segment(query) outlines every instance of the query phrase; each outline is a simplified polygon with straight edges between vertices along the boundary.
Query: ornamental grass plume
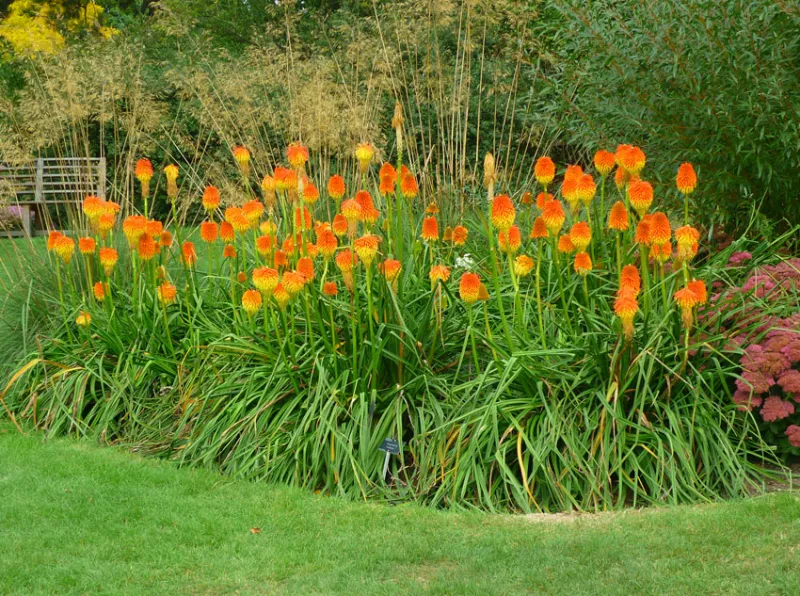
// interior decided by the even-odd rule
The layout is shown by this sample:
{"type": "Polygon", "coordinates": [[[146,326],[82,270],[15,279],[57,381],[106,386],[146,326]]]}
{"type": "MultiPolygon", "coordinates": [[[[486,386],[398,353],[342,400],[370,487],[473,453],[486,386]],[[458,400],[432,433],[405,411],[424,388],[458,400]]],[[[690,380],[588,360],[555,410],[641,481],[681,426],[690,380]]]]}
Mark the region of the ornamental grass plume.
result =
{"type": "Polygon", "coordinates": [[[533,269],[534,265],[534,262],[532,258],[526,255],[520,255],[516,257],[514,264],[514,272],[517,277],[523,278],[529,275],[533,269]]]}
{"type": "Polygon", "coordinates": [[[491,207],[491,221],[494,227],[501,232],[507,232],[514,223],[516,216],[516,212],[513,203],[508,195],[498,195],[492,200],[491,207]]]}
{"type": "Polygon", "coordinates": [[[94,255],[96,247],[96,242],[94,238],[90,237],[81,237],[78,241],[78,248],[80,253],[85,256],[94,255]]]}
{"type": "Polygon", "coordinates": [[[150,182],[154,174],[153,166],[150,160],[146,158],[137,160],[134,171],[135,175],[141,186],[141,195],[144,201],[150,196],[149,188],[150,182]]]}
{"type": "Polygon", "coordinates": [[[250,289],[243,292],[241,301],[243,308],[248,315],[248,316],[252,317],[261,309],[262,303],[262,296],[260,292],[254,289],[250,289]]]}
{"type": "Polygon", "coordinates": [[[182,255],[183,261],[187,267],[192,268],[195,264],[197,260],[197,254],[195,248],[194,243],[190,241],[184,241],[182,248],[182,255]]]}
{"type": "Polygon", "coordinates": [[[539,216],[535,218],[529,238],[532,239],[545,239],[549,237],[548,228],[542,216],[539,216]]]}
{"type": "Polygon", "coordinates": [[[369,143],[361,143],[357,145],[355,152],[355,156],[358,162],[360,172],[365,175],[368,170],[375,153],[374,147],[369,143]]]}
{"type": "Polygon", "coordinates": [[[591,242],[592,236],[591,229],[588,223],[581,221],[574,223],[569,233],[569,237],[572,244],[579,252],[585,251],[591,242]]]}
{"type": "Polygon", "coordinates": [[[468,237],[468,229],[462,225],[457,225],[453,230],[453,242],[454,246],[463,246],[466,244],[468,237]]]}
{"type": "Polygon", "coordinates": [[[481,281],[480,278],[476,273],[466,272],[461,275],[459,286],[459,293],[460,297],[466,304],[471,305],[478,301],[479,297],[481,281]]]}
{"type": "Polygon", "coordinates": [[[296,172],[304,172],[306,163],[309,161],[310,156],[308,148],[300,142],[291,142],[288,146],[286,151],[287,161],[296,172]]]}
{"type": "Polygon", "coordinates": [[[375,259],[380,241],[380,237],[374,235],[368,234],[360,237],[354,241],[354,247],[358,256],[364,263],[367,269],[375,259]]]}
{"type": "Polygon", "coordinates": [[[164,167],[164,173],[167,180],[167,194],[169,198],[174,199],[178,193],[177,181],[179,174],[179,169],[177,165],[174,164],[170,164],[164,167]]]}
{"type": "Polygon", "coordinates": [[[554,180],[555,174],[555,164],[551,158],[547,156],[539,157],[534,166],[534,176],[539,184],[543,186],[546,189],[549,184],[554,180]]]}
{"type": "Polygon", "coordinates": [[[270,297],[277,286],[279,282],[279,274],[276,269],[269,267],[260,267],[253,270],[252,277],[253,285],[266,297],[270,297]]]}
{"type": "Polygon", "coordinates": [[[337,202],[343,198],[346,192],[345,182],[342,176],[337,174],[330,177],[327,187],[328,195],[337,202]]]}
{"type": "Polygon", "coordinates": [[[99,260],[104,270],[106,276],[110,276],[112,273],[118,261],[118,253],[115,248],[100,248],[99,253],[99,260]]]}
{"type": "Polygon", "coordinates": [[[630,203],[641,219],[649,209],[653,201],[653,188],[648,182],[641,180],[636,180],[631,182],[628,188],[628,195],[630,203]]]}
{"type": "Polygon", "coordinates": [[[420,236],[423,241],[428,242],[437,242],[439,239],[439,232],[438,221],[434,215],[423,219],[421,232],[420,236]]]}
{"type": "Polygon", "coordinates": [[[629,228],[629,213],[623,201],[619,200],[613,204],[609,214],[608,228],[614,230],[621,232],[627,231],[629,228]]]}
{"type": "Polygon", "coordinates": [[[205,242],[209,244],[213,243],[217,240],[219,232],[219,227],[217,223],[210,221],[206,221],[200,224],[200,233],[201,239],[205,242]]]}
{"type": "Polygon", "coordinates": [[[218,188],[212,185],[209,185],[205,187],[202,197],[202,204],[205,210],[210,214],[219,208],[220,204],[220,194],[218,188]]]}
{"type": "Polygon", "coordinates": [[[558,235],[562,228],[566,219],[565,213],[560,201],[554,200],[545,204],[541,217],[545,224],[550,235],[554,236],[558,235]]]}
{"type": "Polygon", "coordinates": [[[613,169],[616,163],[614,154],[606,150],[600,150],[596,152],[593,160],[595,168],[602,177],[607,177],[613,169]]]}
{"type": "Polygon", "coordinates": [[[437,264],[432,266],[429,273],[429,276],[431,283],[432,290],[436,285],[440,281],[445,284],[450,278],[450,269],[446,266],[441,264],[437,264]]]}
{"type": "Polygon", "coordinates": [[[62,235],[54,239],[54,246],[53,250],[62,260],[67,265],[71,262],[75,248],[75,241],[66,236],[62,235]]]}
{"type": "Polygon", "coordinates": [[[233,148],[233,156],[239,167],[244,177],[248,177],[250,172],[250,165],[251,155],[249,150],[243,146],[238,145],[233,148]]]}

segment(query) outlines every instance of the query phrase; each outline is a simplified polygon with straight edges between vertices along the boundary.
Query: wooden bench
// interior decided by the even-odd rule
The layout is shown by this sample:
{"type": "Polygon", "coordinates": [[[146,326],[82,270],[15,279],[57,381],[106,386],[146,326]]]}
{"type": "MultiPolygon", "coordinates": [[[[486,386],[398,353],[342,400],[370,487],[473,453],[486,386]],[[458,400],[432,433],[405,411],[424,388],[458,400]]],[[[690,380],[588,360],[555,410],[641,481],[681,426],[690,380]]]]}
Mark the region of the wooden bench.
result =
{"type": "Polygon", "coordinates": [[[23,234],[33,236],[33,214],[38,214],[43,219],[47,206],[68,203],[79,204],[85,196],[92,194],[105,199],[106,189],[106,161],[104,157],[90,158],[67,157],[69,158],[40,158],[27,162],[0,164],[0,205],[4,202],[11,206],[17,206],[22,220],[23,234]]]}

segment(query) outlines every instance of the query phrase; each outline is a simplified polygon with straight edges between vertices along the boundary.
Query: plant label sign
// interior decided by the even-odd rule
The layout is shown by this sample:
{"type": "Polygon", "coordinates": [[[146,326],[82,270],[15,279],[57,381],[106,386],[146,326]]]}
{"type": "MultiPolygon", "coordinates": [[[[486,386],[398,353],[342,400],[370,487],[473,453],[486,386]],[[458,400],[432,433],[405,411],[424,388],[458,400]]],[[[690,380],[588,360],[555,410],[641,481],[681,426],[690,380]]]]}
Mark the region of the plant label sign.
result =
{"type": "Polygon", "coordinates": [[[388,454],[400,454],[400,447],[399,440],[397,439],[386,438],[380,445],[379,450],[386,452],[388,456],[388,454]]]}

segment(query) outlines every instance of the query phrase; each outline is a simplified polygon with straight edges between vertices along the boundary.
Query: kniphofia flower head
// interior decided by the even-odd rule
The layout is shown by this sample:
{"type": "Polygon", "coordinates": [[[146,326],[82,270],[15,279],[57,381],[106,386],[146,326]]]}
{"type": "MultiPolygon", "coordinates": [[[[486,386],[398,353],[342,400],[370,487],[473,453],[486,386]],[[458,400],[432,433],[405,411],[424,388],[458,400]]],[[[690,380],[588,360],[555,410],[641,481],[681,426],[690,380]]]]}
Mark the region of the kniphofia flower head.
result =
{"type": "Polygon", "coordinates": [[[680,193],[687,195],[693,192],[697,183],[697,177],[694,169],[691,163],[685,162],[680,165],[678,171],[676,178],[676,185],[680,193]]]}
{"type": "Polygon", "coordinates": [[[591,229],[587,222],[579,221],[574,224],[571,229],[569,235],[571,242],[578,251],[585,251],[591,242],[592,236],[591,229]]]}
{"type": "Polygon", "coordinates": [[[324,284],[323,289],[323,294],[330,297],[335,297],[338,293],[338,289],[337,285],[335,281],[329,281],[324,284]]]}
{"type": "Polygon", "coordinates": [[[387,281],[391,283],[396,281],[401,270],[401,262],[395,259],[387,259],[381,263],[379,267],[381,273],[383,274],[387,281]]]}
{"type": "Polygon", "coordinates": [[[396,183],[398,178],[398,174],[395,168],[388,162],[384,162],[381,167],[379,173],[379,177],[381,180],[386,177],[390,179],[392,184],[396,183]]]}
{"type": "Polygon", "coordinates": [[[453,239],[453,230],[450,226],[446,226],[442,236],[442,240],[445,242],[451,243],[453,239]]]}
{"type": "Polygon", "coordinates": [[[335,200],[338,201],[342,199],[346,192],[345,182],[341,175],[335,174],[329,179],[327,188],[329,196],[335,200]]]}
{"type": "Polygon", "coordinates": [[[492,200],[491,211],[491,221],[495,228],[502,232],[506,232],[514,223],[516,215],[516,211],[512,201],[508,195],[498,195],[492,200]]]}
{"type": "Polygon", "coordinates": [[[223,249],[223,259],[231,259],[236,258],[237,255],[236,250],[234,245],[230,244],[226,244],[223,249]]]}
{"type": "Polygon", "coordinates": [[[592,263],[589,253],[581,251],[576,253],[574,261],[574,270],[580,275],[587,275],[592,269],[592,263]]]}
{"type": "Polygon", "coordinates": [[[639,294],[641,286],[641,279],[637,268],[633,265],[627,265],[622,268],[620,279],[620,290],[627,290],[633,293],[634,297],[639,294]]]}
{"type": "Polygon", "coordinates": [[[628,193],[631,206],[635,209],[639,216],[643,217],[650,207],[653,201],[653,188],[648,182],[641,180],[632,181],[628,188],[628,193]]]}
{"type": "Polygon", "coordinates": [[[327,262],[334,254],[338,245],[338,241],[332,230],[322,230],[317,237],[317,246],[320,253],[327,262]]]}
{"type": "Polygon", "coordinates": [[[158,220],[148,220],[145,229],[145,233],[155,240],[159,239],[163,230],[163,223],[158,220]]]}
{"type": "Polygon", "coordinates": [[[576,183],[579,181],[584,174],[582,167],[579,165],[568,165],[565,171],[564,177],[564,181],[572,181],[576,183]]]}
{"type": "Polygon", "coordinates": [[[554,200],[554,195],[549,193],[541,192],[536,196],[536,205],[538,210],[542,211],[547,202],[554,200]]]}
{"type": "Polygon", "coordinates": [[[356,147],[355,156],[358,162],[360,172],[366,173],[373,158],[375,151],[373,146],[369,143],[361,143],[356,147]]]}
{"type": "Polygon", "coordinates": [[[541,217],[551,235],[555,236],[559,233],[566,219],[566,216],[560,201],[552,200],[545,204],[542,213],[541,217]]]}
{"type": "Polygon", "coordinates": [[[118,253],[116,249],[112,248],[100,248],[99,253],[99,260],[104,269],[106,276],[111,275],[118,261],[118,253]]]}
{"type": "Polygon", "coordinates": [[[669,260],[672,255],[672,246],[670,242],[659,244],[652,244],[651,248],[650,253],[654,260],[662,264],[669,260]]]}
{"type": "Polygon", "coordinates": [[[212,243],[216,241],[218,236],[219,230],[218,224],[214,222],[210,221],[206,221],[200,224],[200,231],[201,239],[207,243],[212,243]]]}
{"type": "Polygon", "coordinates": [[[706,286],[704,281],[700,280],[693,280],[686,285],[694,293],[697,298],[697,305],[704,305],[707,301],[707,291],[706,286]]]}
{"type": "Polygon", "coordinates": [[[648,246],[652,243],[650,227],[651,215],[646,215],[638,222],[635,234],[634,242],[641,245],[648,246]]]}
{"type": "Polygon", "coordinates": [[[285,288],[281,282],[276,287],[273,292],[273,298],[281,311],[285,310],[291,298],[290,294],[288,292],[285,288]]]}
{"type": "Polygon", "coordinates": [[[512,254],[516,253],[519,249],[521,245],[521,235],[518,226],[514,225],[509,228],[507,232],[498,232],[498,246],[500,250],[505,253],[512,254]]]}
{"type": "Polygon", "coordinates": [[[243,146],[237,144],[232,151],[234,158],[245,176],[249,175],[251,154],[249,150],[243,146]]]}
{"type": "Polygon", "coordinates": [[[298,259],[297,268],[297,272],[301,274],[305,278],[306,283],[314,279],[314,270],[313,261],[311,257],[306,256],[298,259]]]}
{"type": "Polygon", "coordinates": [[[307,280],[304,275],[298,271],[288,271],[283,274],[280,282],[291,297],[293,297],[301,292],[307,280]]]}
{"type": "Polygon", "coordinates": [[[610,211],[608,225],[609,229],[620,231],[625,231],[629,229],[629,216],[628,211],[623,201],[620,200],[615,202],[610,211]]]}
{"type": "Polygon", "coordinates": [[[64,235],[59,231],[55,230],[51,230],[48,235],[47,246],[48,251],[54,251],[56,240],[64,235]]]}
{"type": "Polygon", "coordinates": [[[459,294],[462,300],[467,304],[471,305],[478,301],[481,282],[480,278],[476,273],[466,272],[462,274],[459,285],[459,294]]]}
{"type": "Polygon", "coordinates": [[[340,251],[339,251],[335,258],[335,262],[337,266],[343,273],[350,272],[357,263],[358,262],[356,254],[352,253],[348,247],[340,251]]]}
{"type": "Polygon", "coordinates": [[[621,145],[617,150],[615,157],[615,162],[633,176],[638,176],[644,167],[646,161],[646,157],[643,151],[639,147],[628,145],[621,145]]]}
{"type": "Polygon", "coordinates": [[[55,239],[53,251],[60,257],[65,264],[69,264],[72,258],[75,248],[75,244],[73,240],[66,236],[62,235],[55,239]]]}
{"type": "Polygon", "coordinates": [[[197,260],[197,256],[195,248],[194,243],[190,241],[183,242],[182,250],[182,254],[184,263],[189,267],[193,267],[197,260]]]}
{"type": "Polygon", "coordinates": [[[88,327],[90,324],[92,319],[91,314],[85,311],[80,311],[80,312],[75,321],[78,326],[84,327],[88,327]]]}
{"type": "Polygon", "coordinates": [[[700,233],[697,229],[691,226],[682,226],[675,231],[675,237],[677,244],[677,248],[678,258],[685,261],[689,261],[696,256],[699,246],[700,233]]]}
{"type": "Polygon", "coordinates": [[[419,193],[419,189],[415,177],[409,171],[406,174],[402,175],[401,182],[401,192],[405,199],[415,198],[419,193]]]}
{"type": "Polygon", "coordinates": [[[585,174],[577,181],[576,193],[581,202],[588,208],[596,192],[596,185],[593,178],[590,174],[585,174]]]}
{"type": "Polygon", "coordinates": [[[626,186],[630,182],[631,178],[627,171],[620,167],[618,167],[615,172],[614,180],[618,190],[622,191],[626,186]]]}
{"type": "Polygon", "coordinates": [[[177,181],[179,170],[178,166],[174,164],[170,164],[164,167],[164,173],[167,180],[167,195],[171,198],[175,198],[178,192],[177,181]]]}
{"type": "Polygon", "coordinates": [[[294,215],[295,225],[298,230],[307,230],[311,229],[312,225],[312,217],[310,212],[307,207],[303,206],[304,207],[296,207],[294,211],[294,215]]]}
{"type": "Polygon", "coordinates": [[[682,321],[687,329],[691,328],[693,321],[693,309],[699,302],[699,298],[693,289],[688,286],[678,290],[674,294],[674,299],[676,303],[680,308],[682,313],[682,321]]]}
{"type": "MultiPolygon", "coordinates": [[[[530,206],[534,203],[534,199],[532,193],[528,191],[527,191],[523,193],[521,200],[521,204],[526,206],[530,206]]],[[[544,193],[539,193],[542,194],[546,194],[544,193]]]]}
{"type": "Polygon", "coordinates": [[[158,286],[157,292],[159,301],[162,305],[167,306],[172,304],[175,302],[177,295],[177,287],[167,281],[165,281],[158,286]]]}
{"type": "Polygon", "coordinates": [[[614,309],[615,313],[621,322],[624,336],[629,341],[633,338],[634,332],[633,320],[639,309],[635,294],[629,291],[619,294],[615,300],[614,305],[614,309]]]}
{"type": "Polygon", "coordinates": [[[435,242],[439,240],[439,233],[438,222],[435,216],[430,216],[423,219],[420,237],[426,242],[435,242]]]}
{"type": "Polygon", "coordinates": [[[261,257],[266,257],[270,255],[274,249],[277,243],[277,238],[272,235],[262,235],[256,238],[256,249],[258,253],[261,257]]]}
{"type": "Polygon", "coordinates": [[[276,205],[277,199],[276,193],[277,185],[276,179],[271,176],[267,175],[262,179],[261,186],[264,197],[264,203],[271,212],[276,205]]]}
{"type": "Polygon", "coordinates": [[[378,210],[375,208],[373,200],[369,192],[362,190],[356,193],[355,199],[361,207],[361,212],[360,219],[368,226],[372,226],[377,220],[380,214],[378,210]]]}
{"type": "Polygon", "coordinates": [[[235,236],[235,231],[233,226],[230,222],[226,221],[220,224],[220,237],[223,242],[230,243],[234,242],[235,236]]]}
{"type": "Polygon", "coordinates": [[[96,246],[96,242],[94,238],[90,237],[80,237],[78,243],[79,252],[83,255],[90,255],[94,254],[96,246]]]}
{"type": "Polygon", "coordinates": [[[244,292],[242,296],[242,307],[249,316],[253,316],[261,309],[262,303],[262,296],[260,292],[253,289],[249,289],[244,292]]]}
{"type": "Polygon", "coordinates": [[[516,257],[514,264],[514,271],[516,276],[521,278],[526,276],[530,274],[534,266],[534,262],[532,258],[527,255],[520,255],[516,257]]]}
{"type": "Polygon", "coordinates": [[[462,246],[466,244],[468,237],[468,229],[462,225],[457,225],[453,230],[453,242],[454,246],[462,246]]]}
{"type": "Polygon", "coordinates": [[[134,172],[137,180],[144,185],[152,179],[154,172],[152,164],[150,160],[146,158],[142,158],[136,161],[134,172]]]}
{"type": "Polygon", "coordinates": [[[247,280],[247,276],[245,272],[243,271],[239,271],[236,277],[237,281],[241,284],[245,283],[247,280]]]}
{"type": "MultiPolygon", "coordinates": [[[[263,202],[256,200],[250,200],[243,205],[241,211],[242,215],[248,220],[248,228],[255,226],[263,214],[265,209],[263,202]]],[[[236,221],[231,221],[231,222],[236,229],[236,221]]]]}
{"type": "Polygon", "coordinates": [[[594,162],[595,168],[602,177],[606,177],[613,169],[615,165],[615,158],[613,153],[605,150],[598,150],[594,157],[594,162]]]}
{"type": "Polygon", "coordinates": [[[449,280],[450,276],[450,269],[444,265],[438,264],[432,266],[429,273],[429,278],[430,278],[432,287],[434,287],[438,281],[445,283],[449,280]]]}
{"type": "Polygon", "coordinates": [[[381,176],[380,179],[379,191],[381,195],[385,197],[395,192],[395,187],[396,183],[388,176],[381,176]]]}
{"type": "Polygon", "coordinates": [[[308,148],[299,142],[292,142],[287,148],[287,160],[294,170],[299,172],[303,170],[309,159],[309,152],[308,148]]]}
{"type": "Polygon", "coordinates": [[[156,243],[150,235],[144,234],[139,239],[137,250],[138,258],[146,262],[151,260],[155,257],[157,249],[156,243]]]}
{"type": "Polygon", "coordinates": [[[572,242],[570,238],[569,234],[564,234],[559,237],[557,246],[557,250],[561,253],[567,254],[575,251],[575,247],[572,242]]]}
{"type": "Polygon", "coordinates": [[[95,298],[99,303],[105,300],[106,294],[106,283],[98,281],[93,286],[93,294],[95,298]]]}
{"type": "Polygon", "coordinates": [[[667,244],[670,242],[672,234],[670,222],[666,215],[662,212],[655,212],[650,219],[650,240],[652,245],[662,245],[667,244]]]}
{"type": "Polygon", "coordinates": [[[316,186],[312,182],[308,181],[304,183],[303,192],[303,201],[307,204],[312,205],[318,201],[319,197],[319,192],[316,186]]]}
{"type": "Polygon", "coordinates": [[[332,230],[334,234],[338,237],[342,237],[346,235],[348,231],[348,222],[344,215],[340,214],[335,214],[332,224],[332,230]]]}
{"type": "Polygon", "coordinates": [[[220,202],[220,194],[218,188],[212,185],[209,185],[205,187],[202,198],[202,204],[205,210],[210,213],[219,208],[220,202]]]}
{"type": "Polygon", "coordinates": [[[368,234],[357,238],[354,242],[354,247],[356,252],[367,268],[370,266],[376,255],[380,241],[379,236],[368,234]]]}
{"type": "Polygon", "coordinates": [[[539,184],[545,187],[549,185],[553,180],[555,176],[555,165],[552,159],[547,156],[542,156],[536,162],[534,168],[534,175],[539,184]]]}
{"type": "Polygon", "coordinates": [[[535,218],[529,238],[532,239],[537,239],[548,238],[549,234],[547,226],[542,216],[539,216],[535,218]]]}
{"type": "Polygon", "coordinates": [[[123,231],[131,247],[137,246],[139,238],[146,232],[147,226],[147,221],[143,216],[137,215],[131,215],[124,220],[122,225],[123,231]]]}
{"type": "Polygon", "coordinates": [[[84,213],[91,222],[95,222],[104,212],[104,201],[96,196],[91,195],[84,198],[82,205],[82,209],[84,213]]]}
{"type": "Polygon", "coordinates": [[[276,269],[268,267],[255,268],[252,274],[253,285],[265,296],[269,297],[273,292],[279,282],[279,275],[276,269]]]}

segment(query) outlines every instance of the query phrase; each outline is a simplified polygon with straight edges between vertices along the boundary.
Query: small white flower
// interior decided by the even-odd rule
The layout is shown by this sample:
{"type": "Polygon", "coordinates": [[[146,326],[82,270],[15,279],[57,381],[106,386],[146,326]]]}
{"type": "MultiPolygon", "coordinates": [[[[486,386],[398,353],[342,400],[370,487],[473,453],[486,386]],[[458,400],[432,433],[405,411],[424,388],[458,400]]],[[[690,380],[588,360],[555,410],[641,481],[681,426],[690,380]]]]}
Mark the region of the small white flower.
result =
{"type": "Polygon", "coordinates": [[[473,266],[474,262],[470,254],[464,254],[464,255],[456,258],[455,263],[455,267],[463,269],[468,270],[473,266]]]}

